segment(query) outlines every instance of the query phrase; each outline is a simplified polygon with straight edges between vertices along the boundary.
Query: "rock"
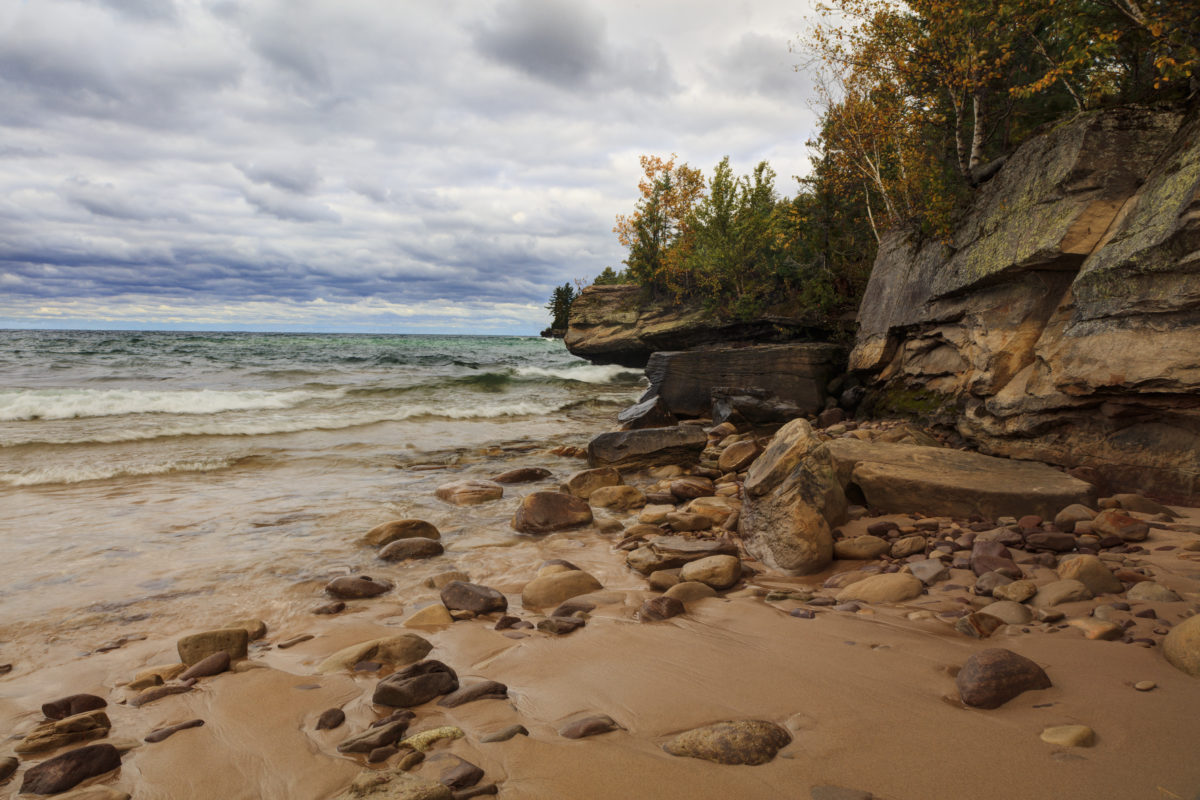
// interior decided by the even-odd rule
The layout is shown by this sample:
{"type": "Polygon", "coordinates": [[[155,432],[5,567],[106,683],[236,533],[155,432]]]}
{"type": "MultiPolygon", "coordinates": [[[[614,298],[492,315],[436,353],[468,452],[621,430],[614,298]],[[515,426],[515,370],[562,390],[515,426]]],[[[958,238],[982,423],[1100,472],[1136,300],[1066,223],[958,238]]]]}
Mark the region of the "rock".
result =
{"type": "Polygon", "coordinates": [[[452,624],[454,620],[447,608],[442,603],[434,603],[415,612],[403,621],[403,626],[408,627],[413,627],[417,628],[442,626],[452,624]]]}
{"type": "Polygon", "coordinates": [[[345,720],[345,714],[343,710],[339,708],[330,708],[323,712],[320,716],[315,726],[317,730],[332,730],[341,726],[345,720]]]}
{"type": "Polygon", "coordinates": [[[462,759],[455,757],[457,763],[441,771],[438,781],[452,789],[465,789],[476,785],[484,776],[484,771],[476,765],[462,759]]]}
{"type": "Polygon", "coordinates": [[[1173,519],[1180,516],[1170,508],[1136,493],[1119,493],[1112,496],[1123,510],[1152,515],[1163,514],[1173,519]]]}
{"type": "Polygon", "coordinates": [[[973,612],[957,620],[954,627],[956,631],[973,638],[982,639],[990,637],[994,632],[1006,623],[1002,620],[989,614],[978,612],[973,612]]]}
{"type": "Polygon", "coordinates": [[[715,490],[711,479],[700,476],[685,476],[671,482],[669,488],[671,495],[681,501],[685,501],[713,495],[715,490]]]}
{"type": "Polygon", "coordinates": [[[1200,185],[1200,121],[1193,112],[1125,108],[1080,117],[1024,141],[996,176],[975,193],[949,240],[917,245],[900,230],[884,238],[858,315],[859,333],[849,366],[872,388],[871,413],[904,410],[928,418],[942,414],[957,422],[958,433],[992,453],[1068,465],[1084,464],[1115,485],[1181,497],[1196,496],[1195,454],[1200,448],[1194,408],[1200,352],[1192,265],[1179,254],[1193,252],[1196,224],[1190,203],[1200,185]]]}
{"type": "Polygon", "coordinates": [[[383,546],[398,540],[413,538],[421,538],[433,540],[440,540],[440,532],[435,526],[428,522],[417,519],[402,519],[381,524],[373,528],[364,536],[363,543],[372,546],[383,546]]]}
{"type": "Polygon", "coordinates": [[[591,509],[586,501],[573,495],[559,492],[535,492],[523,498],[510,524],[517,532],[536,534],[540,534],[577,527],[591,523],[594,518],[591,509]]]}
{"type": "Polygon", "coordinates": [[[683,602],[675,598],[664,595],[658,597],[650,598],[643,602],[636,615],[641,622],[651,622],[662,621],[685,613],[686,609],[683,602]]]}
{"type": "Polygon", "coordinates": [[[366,730],[347,738],[338,745],[337,750],[341,753],[370,753],[379,748],[388,746],[400,741],[404,736],[414,716],[411,712],[407,712],[381,724],[373,725],[366,730]]]}
{"type": "Polygon", "coordinates": [[[1052,684],[1044,671],[1032,660],[1006,649],[990,648],[978,652],[969,657],[957,675],[956,682],[963,703],[969,706],[988,709],[996,708],[1026,691],[1049,688],[1052,684]]]}
{"type": "Polygon", "coordinates": [[[439,486],[435,491],[435,495],[443,501],[457,505],[470,505],[479,504],[499,499],[503,496],[503,486],[492,481],[468,479],[453,482],[439,486]]]}
{"type": "Polygon", "coordinates": [[[1200,678],[1200,614],[1187,619],[1173,627],[1162,641],[1162,653],[1169,663],[1191,676],[1200,678]]]}
{"type": "Polygon", "coordinates": [[[226,652],[232,660],[247,658],[249,635],[245,628],[229,628],[208,631],[183,637],[177,641],[177,649],[181,662],[189,667],[218,652],[226,652]]]}
{"type": "Polygon", "coordinates": [[[1059,725],[1045,728],[1040,736],[1042,741],[1059,746],[1078,747],[1091,747],[1094,743],[1094,732],[1090,727],[1082,725],[1059,725]]]}
{"type": "Polygon", "coordinates": [[[692,425],[682,425],[672,428],[653,428],[600,434],[588,444],[588,460],[591,467],[617,467],[640,469],[663,464],[682,464],[694,462],[707,445],[707,436],[700,427],[692,425]]]}
{"type": "Polygon", "coordinates": [[[599,488],[619,485],[623,482],[619,471],[611,466],[579,471],[568,477],[564,484],[565,490],[569,493],[585,500],[589,499],[592,492],[599,488]]]}
{"type": "Polygon", "coordinates": [[[1017,625],[1022,625],[1031,621],[1034,613],[1026,606],[1021,603],[1008,600],[999,600],[982,608],[979,613],[993,616],[1006,624],[1017,625]]]}
{"type": "Polygon", "coordinates": [[[1057,571],[1060,578],[1076,580],[1085,585],[1092,595],[1111,593],[1119,593],[1124,591],[1124,585],[1113,574],[1099,557],[1092,555],[1080,555],[1063,560],[1059,565],[1057,571]]]}
{"type": "Polygon", "coordinates": [[[5,781],[15,773],[20,763],[16,757],[9,756],[0,758],[0,782],[5,781]]]}
{"type": "Polygon", "coordinates": [[[201,719],[193,719],[188,721],[165,727],[156,729],[150,733],[145,737],[144,741],[148,743],[157,743],[163,741],[178,732],[185,730],[202,726],[206,723],[201,719]]]}
{"type": "Polygon", "coordinates": [[[685,605],[698,600],[710,598],[718,596],[716,590],[707,584],[695,581],[682,581],[667,590],[663,596],[667,598],[679,601],[685,605]]]}
{"type": "Polygon", "coordinates": [[[724,525],[740,508],[740,502],[733,498],[721,496],[705,496],[691,500],[685,508],[685,512],[708,517],[714,525],[724,525]]]}
{"type": "Polygon", "coordinates": [[[830,785],[812,786],[811,793],[811,800],[875,800],[875,796],[869,792],[830,785]]]}
{"type": "Polygon", "coordinates": [[[992,571],[979,576],[974,587],[974,593],[979,596],[988,596],[994,594],[996,588],[1012,583],[1012,579],[998,572],[992,571]]]}
{"type": "Polygon", "coordinates": [[[1135,690],[1142,692],[1147,692],[1157,688],[1157,684],[1153,681],[1146,680],[1135,683],[1134,686],[1135,690]]]}
{"type": "Polygon", "coordinates": [[[454,796],[450,788],[437,781],[411,774],[401,769],[393,770],[371,770],[361,773],[344,792],[336,796],[333,800],[453,800],[454,796]]]}
{"type": "Polygon", "coordinates": [[[49,721],[39,725],[26,735],[14,748],[18,754],[38,753],[76,743],[106,736],[111,728],[111,722],[103,710],[93,709],[71,716],[49,721]]]}
{"type": "Polygon", "coordinates": [[[781,424],[805,415],[804,410],[795,403],[782,400],[764,389],[739,389],[735,387],[719,387],[712,390],[712,417],[714,422],[721,423],[735,421],[740,424],[763,425],[781,424]]]}
{"type": "Polygon", "coordinates": [[[1075,550],[1077,542],[1073,534],[1055,531],[1053,532],[1039,532],[1031,533],[1025,537],[1026,549],[1032,552],[1041,551],[1063,553],[1075,550]]]}
{"type": "Polygon", "coordinates": [[[400,746],[414,749],[420,752],[424,752],[440,741],[462,738],[465,734],[462,730],[454,726],[442,726],[440,727],[426,730],[413,735],[402,741],[400,746]]]}
{"type": "Polygon", "coordinates": [[[636,571],[644,575],[648,575],[658,570],[680,567],[689,562],[713,555],[734,555],[738,552],[736,545],[728,539],[695,539],[676,536],[661,536],[648,541],[640,547],[630,552],[627,557],[627,564],[636,571]]]}
{"type": "MultiPolygon", "coordinates": [[[[872,560],[892,551],[892,543],[873,535],[861,535],[834,542],[834,557],[838,559],[863,560],[872,560]]],[[[919,537],[922,542],[921,550],[924,549],[923,538],[919,537]]]]}
{"type": "Polygon", "coordinates": [[[646,505],[646,497],[638,488],[628,485],[601,487],[593,491],[588,501],[589,505],[597,507],[623,511],[642,507],[646,505]]]}
{"type": "Polygon", "coordinates": [[[1115,640],[1124,637],[1124,628],[1112,622],[1096,618],[1080,618],[1067,621],[1069,626],[1082,630],[1086,638],[1092,640],[1115,640]]]}
{"type": "Polygon", "coordinates": [[[503,484],[509,484],[535,482],[550,478],[552,474],[549,470],[538,467],[526,467],[510,470],[505,472],[492,478],[492,482],[503,484]]]}
{"type": "Polygon", "coordinates": [[[1094,519],[1096,512],[1086,506],[1079,504],[1072,504],[1059,511],[1054,518],[1055,527],[1062,531],[1069,532],[1075,532],[1075,527],[1077,523],[1094,519]]]}
{"type": "Polygon", "coordinates": [[[858,601],[872,603],[898,603],[918,596],[924,591],[924,583],[912,575],[901,573],[886,573],[871,576],[851,584],[840,591],[836,596],[837,602],[858,601]]]}
{"type": "Polygon", "coordinates": [[[440,596],[445,607],[451,611],[460,610],[468,611],[480,615],[507,610],[508,605],[506,597],[495,589],[477,584],[460,581],[453,581],[441,589],[440,596]]]}
{"type": "Polygon", "coordinates": [[[457,570],[447,570],[433,576],[425,581],[426,586],[440,590],[451,582],[456,581],[470,582],[470,578],[467,573],[457,570]]]}
{"type": "Polygon", "coordinates": [[[1119,536],[1123,541],[1130,542],[1144,541],[1148,536],[1150,527],[1148,523],[1144,522],[1116,509],[1109,509],[1099,512],[1092,521],[1092,531],[1101,536],[1119,536]]]}
{"type": "Polygon", "coordinates": [[[327,674],[344,670],[352,670],[355,664],[367,661],[373,661],[390,666],[403,666],[419,661],[432,650],[432,644],[416,634],[407,633],[367,641],[344,648],[325,659],[317,668],[318,673],[327,674]]]}
{"type": "Polygon", "coordinates": [[[665,523],[675,532],[696,532],[711,529],[714,520],[705,515],[687,512],[672,511],[665,514],[665,523]]]}
{"type": "Polygon", "coordinates": [[[621,729],[620,725],[607,715],[600,714],[585,717],[571,722],[560,728],[558,732],[560,736],[570,739],[580,739],[621,729]]]}
{"type": "Polygon", "coordinates": [[[639,525],[656,526],[666,522],[667,515],[675,511],[675,505],[661,504],[650,504],[643,508],[639,516],[639,525]]]}
{"type": "Polygon", "coordinates": [[[1035,596],[1038,590],[1036,584],[1028,580],[1019,580],[1011,583],[995,587],[992,591],[992,596],[998,600],[1022,603],[1035,596]]]}
{"type": "Polygon", "coordinates": [[[1040,586],[1031,601],[1032,605],[1039,608],[1051,608],[1063,603],[1074,602],[1091,599],[1093,594],[1086,585],[1077,580],[1069,579],[1051,582],[1040,586]]]}
{"type": "Polygon", "coordinates": [[[948,568],[944,562],[939,559],[926,559],[919,561],[911,562],[908,567],[912,575],[926,585],[931,585],[939,581],[948,579],[950,574],[948,568]]]}
{"type": "Polygon", "coordinates": [[[729,445],[722,453],[718,460],[718,467],[724,472],[739,472],[748,468],[762,451],[756,442],[752,440],[743,440],[729,445]]]}
{"type": "Polygon", "coordinates": [[[437,696],[452,693],[460,687],[456,672],[440,661],[430,660],[410,665],[386,677],[377,684],[371,701],[375,704],[401,708],[408,708],[425,703],[437,696]]]}
{"type": "Polygon", "coordinates": [[[568,617],[553,616],[539,621],[536,626],[536,630],[553,635],[566,635],[573,632],[586,625],[586,620],[580,617],[568,617]]]}
{"type": "Polygon", "coordinates": [[[346,604],[341,601],[336,601],[318,606],[312,609],[312,614],[325,615],[333,615],[341,613],[346,608],[346,604]]]}
{"type": "Polygon", "coordinates": [[[724,765],[761,765],[773,760],[779,750],[791,742],[792,738],[788,731],[775,723],[757,720],[742,720],[715,723],[690,730],[680,734],[662,747],[671,755],[697,758],[724,765]]]}
{"type": "Polygon", "coordinates": [[[682,568],[680,574],[682,581],[694,581],[707,585],[716,590],[723,590],[732,587],[740,578],[742,569],[740,560],[736,556],[726,555],[715,555],[687,563],[682,568]]]}
{"type": "Polygon", "coordinates": [[[619,412],[617,418],[622,430],[630,430],[648,428],[673,427],[679,424],[679,420],[668,410],[660,397],[654,396],[643,400],[619,412]]]}
{"type": "Polygon", "coordinates": [[[831,562],[833,554],[831,526],[840,523],[845,515],[846,505],[845,495],[835,478],[828,448],[814,433],[806,420],[796,419],[779,429],[768,447],[751,466],[744,484],[745,495],[738,528],[749,553],[773,568],[805,574],[821,570],[831,562]]]}
{"type": "Polygon", "coordinates": [[[1152,602],[1177,602],[1182,600],[1177,593],[1162,585],[1152,581],[1143,581],[1134,584],[1126,593],[1127,599],[1131,601],[1152,602]]]}
{"type": "Polygon", "coordinates": [[[131,794],[103,785],[94,785],[57,796],[57,800],[131,800],[131,794]]]}
{"type": "Polygon", "coordinates": [[[331,581],[326,585],[325,590],[328,594],[341,599],[360,599],[376,597],[389,591],[393,588],[393,584],[385,580],[379,580],[366,576],[342,576],[331,581]]]}
{"type": "Polygon", "coordinates": [[[555,606],[570,598],[602,589],[601,583],[589,573],[579,570],[568,570],[539,577],[525,585],[522,591],[522,602],[525,607],[534,609],[555,606]]]}
{"type": "Polygon", "coordinates": [[[20,791],[24,793],[41,794],[56,794],[67,791],[82,782],[120,767],[120,752],[111,744],[94,744],[66,752],[29,768],[24,775],[20,791]]]}
{"type": "Polygon", "coordinates": [[[418,537],[395,540],[381,549],[378,557],[385,561],[401,561],[413,559],[424,559],[433,557],[443,554],[444,548],[440,542],[432,539],[418,537]]]}
{"type": "Polygon", "coordinates": [[[227,671],[230,667],[231,661],[229,652],[221,650],[198,661],[179,675],[180,681],[185,681],[193,678],[208,677],[227,671]]]}
{"type": "Polygon", "coordinates": [[[494,743],[506,741],[518,735],[524,735],[528,737],[529,733],[525,726],[518,724],[514,724],[494,733],[485,735],[480,738],[480,743],[494,743]]]}
{"type": "Polygon", "coordinates": [[[913,555],[924,553],[927,544],[927,540],[925,536],[918,534],[912,534],[901,538],[892,543],[889,552],[892,558],[901,559],[913,555]]]}
{"type": "Polygon", "coordinates": [[[75,694],[46,703],[41,706],[42,713],[49,720],[59,720],[89,711],[105,708],[107,704],[106,700],[98,696],[90,694],[75,694]]]}
{"type": "Polygon", "coordinates": [[[508,690],[507,686],[499,682],[488,680],[483,680],[457,690],[443,697],[438,701],[437,705],[442,707],[453,708],[472,702],[487,699],[506,699],[508,690]]]}
{"type": "Polygon", "coordinates": [[[133,707],[140,707],[168,696],[190,692],[193,687],[191,683],[184,684],[173,684],[158,686],[146,689],[129,700],[129,705],[133,707]]]}
{"type": "Polygon", "coordinates": [[[1009,551],[1003,544],[995,541],[988,541],[976,540],[973,545],[970,558],[970,566],[977,576],[981,576],[989,572],[995,571],[1010,578],[1017,579],[1022,578],[1022,572],[1013,560],[1009,551]]]}

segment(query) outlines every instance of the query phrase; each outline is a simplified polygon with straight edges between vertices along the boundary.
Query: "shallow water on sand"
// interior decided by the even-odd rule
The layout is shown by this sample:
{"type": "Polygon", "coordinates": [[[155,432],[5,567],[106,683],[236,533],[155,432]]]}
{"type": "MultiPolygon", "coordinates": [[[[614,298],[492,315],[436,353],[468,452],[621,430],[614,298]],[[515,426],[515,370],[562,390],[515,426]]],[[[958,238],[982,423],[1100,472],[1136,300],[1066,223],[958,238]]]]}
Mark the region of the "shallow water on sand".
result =
{"type": "Polygon", "coordinates": [[[555,444],[580,445],[640,391],[640,376],[623,368],[595,367],[568,355],[559,342],[515,337],[382,337],[299,335],[17,332],[0,332],[0,365],[7,377],[0,393],[0,556],[10,565],[0,583],[0,639],[5,649],[61,646],[88,649],[146,624],[171,626],[273,606],[286,613],[312,605],[315,582],[352,571],[379,571],[380,564],[357,541],[374,524],[399,517],[422,517],[439,526],[450,551],[505,547],[517,539],[506,523],[517,498],[470,517],[432,497],[436,485],[462,476],[486,477],[516,464],[545,465],[561,477],[582,463],[545,452],[555,444]]]}

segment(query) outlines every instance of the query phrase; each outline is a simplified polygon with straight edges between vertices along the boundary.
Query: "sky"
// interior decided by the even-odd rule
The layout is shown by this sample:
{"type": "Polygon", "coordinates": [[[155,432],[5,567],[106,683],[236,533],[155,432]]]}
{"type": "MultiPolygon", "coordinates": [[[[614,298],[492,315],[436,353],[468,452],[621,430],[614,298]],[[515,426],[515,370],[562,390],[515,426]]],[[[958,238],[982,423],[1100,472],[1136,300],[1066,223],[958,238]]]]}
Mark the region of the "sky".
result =
{"type": "Polygon", "coordinates": [[[776,169],[780,194],[795,194],[794,175],[805,174],[818,111],[811,84],[788,45],[813,25],[809,2],[702,0],[434,0],[7,0],[0,4],[0,327],[355,331],[532,334],[549,324],[545,304],[554,286],[620,267],[624,252],[612,231],[615,214],[631,212],[638,196],[639,154],[672,154],[707,173],[726,154],[739,174],[765,159],[776,169]]]}

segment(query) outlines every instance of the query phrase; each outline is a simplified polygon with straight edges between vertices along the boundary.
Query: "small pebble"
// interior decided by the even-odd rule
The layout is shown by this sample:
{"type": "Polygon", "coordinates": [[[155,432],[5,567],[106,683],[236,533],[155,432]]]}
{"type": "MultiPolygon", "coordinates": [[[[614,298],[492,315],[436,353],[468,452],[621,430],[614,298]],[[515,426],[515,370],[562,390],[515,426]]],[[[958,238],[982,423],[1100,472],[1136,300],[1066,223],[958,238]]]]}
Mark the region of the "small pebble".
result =
{"type": "Polygon", "coordinates": [[[1134,688],[1138,691],[1143,692],[1147,692],[1156,688],[1157,686],[1156,682],[1148,680],[1140,681],[1134,684],[1134,688]]]}

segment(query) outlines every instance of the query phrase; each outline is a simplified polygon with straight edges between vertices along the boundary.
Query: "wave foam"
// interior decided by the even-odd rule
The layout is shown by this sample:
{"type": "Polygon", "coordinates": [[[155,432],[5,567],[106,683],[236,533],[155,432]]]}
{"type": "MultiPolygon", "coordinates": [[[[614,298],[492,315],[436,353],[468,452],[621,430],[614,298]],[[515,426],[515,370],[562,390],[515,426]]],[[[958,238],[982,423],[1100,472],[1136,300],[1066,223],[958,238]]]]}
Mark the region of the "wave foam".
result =
{"type": "Polygon", "coordinates": [[[516,374],[520,377],[545,377],[596,384],[611,383],[623,378],[630,379],[643,377],[641,371],[618,365],[583,365],[558,368],[548,368],[528,366],[516,368],[516,374]]]}
{"type": "Polygon", "coordinates": [[[61,465],[10,473],[0,473],[0,484],[15,487],[54,484],[70,484],[121,477],[131,477],[183,472],[206,472],[228,468],[239,460],[234,458],[212,458],[206,459],[171,461],[162,463],[135,465],[61,465]]]}
{"type": "Polygon", "coordinates": [[[230,391],[211,390],[173,391],[66,389],[59,390],[42,389],[38,390],[0,390],[0,421],[28,421],[161,413],[196,415],[205,415],[233,411],[275,410],[293,407],[317,396],[313,393],[298,391],[269,392],[256,390],[230,391]]]}

